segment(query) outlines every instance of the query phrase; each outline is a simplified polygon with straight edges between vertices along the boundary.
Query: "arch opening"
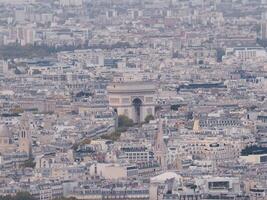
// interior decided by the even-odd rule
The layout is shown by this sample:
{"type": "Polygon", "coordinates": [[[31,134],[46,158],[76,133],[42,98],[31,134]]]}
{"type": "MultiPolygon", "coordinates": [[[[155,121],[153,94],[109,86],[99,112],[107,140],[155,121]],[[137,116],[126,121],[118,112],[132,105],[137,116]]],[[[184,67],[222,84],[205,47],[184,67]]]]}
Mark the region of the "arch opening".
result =
{"type": "Polygon", "coordinates": [[[136,123],[140,123],[141,121],[141,110],[142,102],[140,98],[135,98],[132,102],[132,103],[134,107],[134,120],[136,123]]]}

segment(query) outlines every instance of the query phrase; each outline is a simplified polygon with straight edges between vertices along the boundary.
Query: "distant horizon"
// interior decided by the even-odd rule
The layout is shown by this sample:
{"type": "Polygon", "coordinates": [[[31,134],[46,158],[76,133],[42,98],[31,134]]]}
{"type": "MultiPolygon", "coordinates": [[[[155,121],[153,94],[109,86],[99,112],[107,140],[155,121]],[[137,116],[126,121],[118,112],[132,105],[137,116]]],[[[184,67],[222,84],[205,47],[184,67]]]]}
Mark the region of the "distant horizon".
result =
{"type": "Polygon", "coordinates": [[[0,3],[10,3],[14,4],[15,2],[15,4],[20,3],[24,3],[30,1],[28,0],[0,0],[0,3]]]}

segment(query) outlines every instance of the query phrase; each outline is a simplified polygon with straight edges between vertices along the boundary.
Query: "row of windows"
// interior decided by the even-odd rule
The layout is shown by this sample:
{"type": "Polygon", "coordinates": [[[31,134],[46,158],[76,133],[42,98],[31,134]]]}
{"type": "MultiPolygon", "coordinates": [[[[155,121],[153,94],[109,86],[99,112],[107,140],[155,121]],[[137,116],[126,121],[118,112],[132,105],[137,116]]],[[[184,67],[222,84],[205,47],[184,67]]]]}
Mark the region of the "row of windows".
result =
{"type": "Polygon", "coordinates": [[[238,52],[238,56],[241,58],[249,58],[257,56],[256,55],[256,51],[241,51],[243,52],[238,52]]]}
{"type": "Polygon", "coordinates": [[[136,152],[127,152],[127,154],[126,152],[127,156],[137,156],[144,155],[148,155],[148,152],[142,152],[144,153],[136,152]]]}
{"type": "Polygon", "coordinates": [[[133,160],[147,160],[147,157],[128,157],[128,159],[133,160]]]}
{"type": "Polygon", "coordinates": [[[200,121],[200,123],[213,124],[230,124],[228,123],[232,124],[236,124],[237,122],[238,121],[230,120],[211,120],[213,121],[208,120],[206,121],[200,121]]]}

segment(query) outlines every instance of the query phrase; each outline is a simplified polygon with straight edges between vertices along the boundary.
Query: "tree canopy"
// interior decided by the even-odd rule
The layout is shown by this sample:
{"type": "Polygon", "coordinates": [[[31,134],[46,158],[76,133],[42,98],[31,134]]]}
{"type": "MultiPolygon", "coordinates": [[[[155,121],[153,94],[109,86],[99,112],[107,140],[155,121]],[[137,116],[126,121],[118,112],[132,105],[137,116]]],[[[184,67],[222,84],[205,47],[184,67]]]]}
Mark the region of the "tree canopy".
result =
{"type": "Polygon", "coordinates": [[[29,158],[29,159],[25,161],[22,165],[23,168],[27,168],[27,167],[31,168],[35,168],[36,163],[35,163],[33,158],[29,158]]]}
{"type": "Polygon", "coordinates": [[[19,192],[14,196],[10,196],[10,195],[6,196],[2,196],[1,195],[0,200],[35,200],[35,199],[30,193],[26,192],[19,192]]]}
{"type": "Polygon", "coordinates": [[[128,118],[128,117],[124,115],[120,115],[118,118],[118,128],[128,128],[133,126],[134,124],[133,120],[128,118]]]}
{"type": "Polygon", "coordinates": [[[119,131],[115,132],[117,131],[114,132],[110,134],[107,134],[100,137],[103,139],[109,140],[116,141],[120,138],[121,134],[121,132],[117,132],[119,131]]]}
{"type": "Polygon", "coordinates": [[[153,115],[147,115],[145,119],[145,122],[148,123],[152,120],[154,120],[155,119],[153,115]]]}
{"type": "Polygon", "coordinates": [[[118,115],[118,129],[114,132],[110,134],[102,135],[101,138],[104,139],[111,140],[115,141],[119,139],[121,135],[121,133],[127,131],[128,128],[133,126],[134,124],[133,120],[128,118],[128,117],[124,115],[120,115],[119,117],[118,115]]]}
{"type": "MultiPolygon", "coordinates": [[[[14,196],[9,195],[7,196],[0,196],[0,200],[38,200],[34,198],[30,193],[26,192],[19,192],[14,196]]],[[[64,197],[60,197],[62,198],[58,198],[54,200],[77,200],[76,198],[72,197],[68,198],[64,197]]]]}

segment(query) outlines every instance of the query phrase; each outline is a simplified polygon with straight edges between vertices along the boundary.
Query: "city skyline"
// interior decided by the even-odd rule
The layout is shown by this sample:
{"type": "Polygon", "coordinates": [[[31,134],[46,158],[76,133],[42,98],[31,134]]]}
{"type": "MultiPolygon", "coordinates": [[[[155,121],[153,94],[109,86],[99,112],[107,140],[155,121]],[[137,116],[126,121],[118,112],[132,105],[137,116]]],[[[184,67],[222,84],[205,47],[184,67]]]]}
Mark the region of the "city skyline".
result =
{"type": "Polygon", "coordinates": [[[0,0],[0,200],[102,200],[107,199],[124,200],[267,200],[267,1],[262,0],[59,0],[0,0]]]}

